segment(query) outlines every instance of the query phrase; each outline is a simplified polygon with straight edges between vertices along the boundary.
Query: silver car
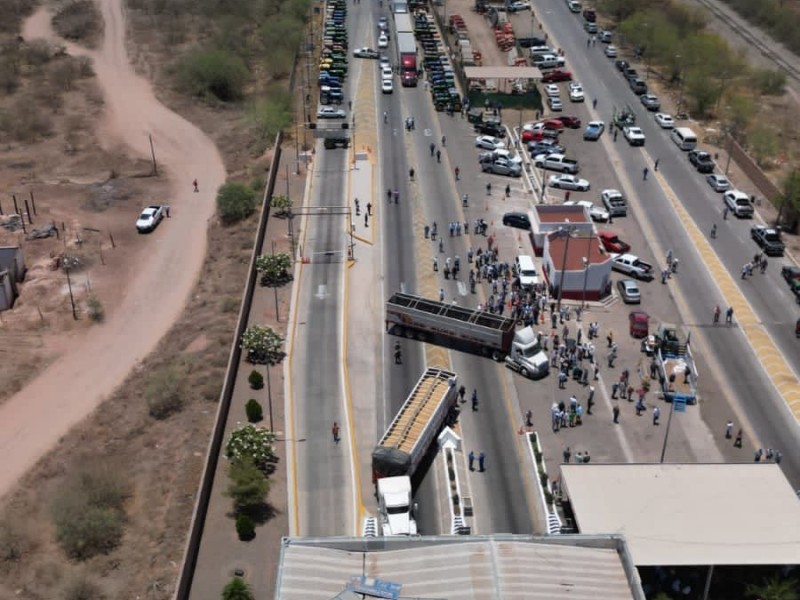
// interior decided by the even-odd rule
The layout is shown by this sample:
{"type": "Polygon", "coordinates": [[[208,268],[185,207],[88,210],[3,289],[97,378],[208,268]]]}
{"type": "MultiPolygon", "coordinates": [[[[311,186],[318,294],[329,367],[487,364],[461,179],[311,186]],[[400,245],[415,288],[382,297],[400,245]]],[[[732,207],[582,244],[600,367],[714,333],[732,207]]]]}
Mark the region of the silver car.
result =
{"type": "Polygon", "coordinates": [[[712,189],[717,192],[724,192],[729,190],[731,186],[729,180],[723,175],[711,174],[706,177],[707,182],[712,189]]]}

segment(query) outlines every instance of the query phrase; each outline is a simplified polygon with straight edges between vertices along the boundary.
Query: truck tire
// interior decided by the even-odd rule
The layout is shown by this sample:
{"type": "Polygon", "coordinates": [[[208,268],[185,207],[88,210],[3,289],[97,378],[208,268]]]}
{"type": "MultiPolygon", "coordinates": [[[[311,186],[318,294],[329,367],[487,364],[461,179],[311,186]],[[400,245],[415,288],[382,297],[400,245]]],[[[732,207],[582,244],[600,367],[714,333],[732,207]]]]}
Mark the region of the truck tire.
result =
{"type": "Polygon", "coordinates": [[[417,331],[415,335],[415,339],[421,342],[425,342],[426,341],[428,337],[426,333],[421,331],[417,331]]]}
{"type": "Polygon", "coordinates": [[[391,333],[397,336],[401,337],[405,335],[405,328],[399,325],[395,325],[391,333]]]}
{"type": "Polygon", "coordinates": [[[405,337],[409,339],[413,339],[415,335],[415,331],[412,329],[406,329],[404,332],[405,337]]]}
{"type": "Polygon", "coordinates": [[[527,368],[523,367],[520,368],[520,373],[523,377],[528,378],[530,378],[529,372],[528,372],[527,368]]]}
{"type": "Polygon", "coordinates": [[[504,353],[498,350],[494,350],[492,353],[492,359],[496,361],[496,362],[500,362],[504,361],[505,357],[504,353]]]}

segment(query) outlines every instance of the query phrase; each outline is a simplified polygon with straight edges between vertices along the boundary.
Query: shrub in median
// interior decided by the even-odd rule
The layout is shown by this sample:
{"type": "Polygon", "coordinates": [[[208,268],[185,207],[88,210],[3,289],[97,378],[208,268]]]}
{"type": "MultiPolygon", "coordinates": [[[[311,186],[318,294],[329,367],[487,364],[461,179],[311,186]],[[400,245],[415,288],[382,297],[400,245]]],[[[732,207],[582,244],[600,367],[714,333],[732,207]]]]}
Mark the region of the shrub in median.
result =
{"type": "Polygon", "coordinates": [[[249,541],[255,538],[255,529],[253,521],[248,515],[239,515],[236,520],[236,528],[238,536],[241,541],[249,541]]]}
{"type": "Polygon", "coordinates": [[[250,399],[246,404],[245,408],[248,421],[252,423],[258,422],[263,419],[263,411],[262,407],[258,401],[254,399],[250,399]]]}
{"type": "Polygon", "coordinates": [[[257,370],[252,370],[248,378],[248,381],[252,389],[262,389],[264,386],[264,378],[257,370]]]}

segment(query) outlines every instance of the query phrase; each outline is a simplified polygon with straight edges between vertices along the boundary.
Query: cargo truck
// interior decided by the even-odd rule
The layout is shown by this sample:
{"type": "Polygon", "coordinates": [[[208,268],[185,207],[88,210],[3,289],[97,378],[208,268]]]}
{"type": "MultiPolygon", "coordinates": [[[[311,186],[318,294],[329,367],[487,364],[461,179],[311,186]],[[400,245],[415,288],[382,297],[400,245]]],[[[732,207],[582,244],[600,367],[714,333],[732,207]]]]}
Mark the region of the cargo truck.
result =
{"type": "Polygon", "coordinates": [[[410,32],[399,32],[396,37],[397,41],[397,49],[400,66],[400,76],[403,87],[416,87],[418,78],[417,71],[417,49],[414,34],[410,32]]]}
{"type": "Polygon", "coordinates": [[[445,303],[409,294],[396,293],[386,303],[386,326],[389,333],[445,345],[449,345],[506,362],[507,366],[526,377],[542,378],[549,372],[549,359],[542,350],[536,335],[531,327],[516,330],[516,320],[480,310],[445,303]]]}
{"type": "Polygon", "coordinates": [[[660,383],[666,401],[672,401],[676,398],[690,404],[696,403],[697,373],[690,346],[688,334],[673,324],[661,323],[654,335],[654,343],[655,347],[654,356],[658,367],[660,383]]]}
{"type": "Polygon", "coordinates": [[[373,451],[372,460],[373,482],[377,484],[377,491],[380,496],[380,479],[407,476],[412,479],[423,459],[427,454],[434,440],[444,426],[457,404],[457,379],[454,373],[438,368],[431,367],[426,369],[373,451]]]}

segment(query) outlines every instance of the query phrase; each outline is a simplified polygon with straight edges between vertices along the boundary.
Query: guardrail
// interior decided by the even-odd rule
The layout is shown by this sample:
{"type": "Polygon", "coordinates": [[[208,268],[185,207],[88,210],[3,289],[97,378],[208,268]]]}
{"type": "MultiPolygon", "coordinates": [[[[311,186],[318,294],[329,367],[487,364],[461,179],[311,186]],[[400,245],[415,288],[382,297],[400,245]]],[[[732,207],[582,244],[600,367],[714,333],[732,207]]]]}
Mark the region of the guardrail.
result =
{"type": "Polygon", "coordinates": [[[235,335],[229,356],[225,378],[214,425],[192,518],[182,566],[174,596],[175,600],[188,600],[196,566],[216,470],[223,445],[226,425],[242,353],[239,342],[247,325],[257,284],[257,276],[255,261],[263,245],[270,214],[270,201],[276,184],[282,149],[283,135],[281,131],[275,138],[275,152],[262,200],[262,209],[250,262],[246,284],[235,331],[235,335]]]}

